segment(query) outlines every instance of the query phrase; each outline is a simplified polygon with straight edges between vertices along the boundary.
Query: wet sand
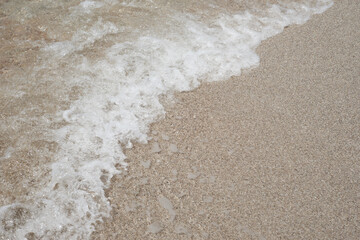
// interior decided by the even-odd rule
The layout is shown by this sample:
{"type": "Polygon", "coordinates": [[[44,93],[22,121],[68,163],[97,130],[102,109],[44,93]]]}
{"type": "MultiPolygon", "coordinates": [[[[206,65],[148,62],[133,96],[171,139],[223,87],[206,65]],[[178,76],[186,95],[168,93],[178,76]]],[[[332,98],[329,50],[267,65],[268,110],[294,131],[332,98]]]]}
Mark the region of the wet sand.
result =
{"type": "Polygon", "coordinates": [[[334,6],[322,15],[316,15],[304,25],[287,27],[283,33],[263,42],[257,51],[261,59],[259,67],[227,81],[203,85],[195,91],[176,95],[176,104],[167,107],[166,118],[152,126],[152,141],[147,145],[135,144],[134,148],[126,151],[129,164],[127,175],[116,176],[107,194],[113,207],[112,216],[97,226],[97,231],[92,235],[92,239],[357,239],[360,235],[360,166],[359,162],[360,152],[360,6],[358,0],[346,1],[337,1],[334,6]]]}

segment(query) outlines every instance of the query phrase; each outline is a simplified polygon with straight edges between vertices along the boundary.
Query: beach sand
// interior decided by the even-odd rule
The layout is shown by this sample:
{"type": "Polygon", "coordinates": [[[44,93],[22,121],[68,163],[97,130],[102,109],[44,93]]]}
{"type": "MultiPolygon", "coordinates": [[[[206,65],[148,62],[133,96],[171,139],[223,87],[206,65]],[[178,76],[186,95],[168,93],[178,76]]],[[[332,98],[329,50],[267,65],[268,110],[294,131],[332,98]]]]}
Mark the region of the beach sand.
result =
{"type": "Polygon", "coordinates": [[[136,144],[125,152],[129,165],[127,173],[113,178],[113,182],[107,193],[113,207],[111,217],[98,224],[96,232],[92,234],[92,239],[358,239],[360,235],[360,79],[360,5],[358,0],[336,1],[334,6],[323,14],[314,16],[304,25],[291,25],[280,34],[263,42],[257,51],[261,59],[259,66],[227,81],[205,84],[194,91],[177,94],[173,105],[168,104],[166,118],[152,125],[152,141],[147,145],[136,144]]]}

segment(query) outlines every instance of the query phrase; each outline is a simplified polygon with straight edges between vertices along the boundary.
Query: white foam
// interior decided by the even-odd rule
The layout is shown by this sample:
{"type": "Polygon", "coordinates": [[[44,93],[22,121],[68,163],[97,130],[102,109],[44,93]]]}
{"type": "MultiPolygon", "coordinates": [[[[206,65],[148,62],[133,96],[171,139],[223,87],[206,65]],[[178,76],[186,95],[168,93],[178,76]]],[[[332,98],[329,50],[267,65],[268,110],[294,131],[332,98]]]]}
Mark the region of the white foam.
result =
{"type": "Polygon", "coordinates": [[[108,22],[104,22],[100,17],[98,21],[93,24],[90,28],[86,28],[79,30],[73,35],[72,39],[68,41],[56,42],[50,44],[44,48],[44,51],[49,52],[52,54],[56,54],[59,57],[63,57],[73,52],[83,50],[87,46],[91,45],[97,40],[101,39],[105,36],[109,34],[114,34],[119,32],[119,28],[112,23],[108,22]]]}
{"type": "Polygon", "coordinates": [[[72,12],[71,11],[71,16],[77,18],[77,17],[85,15],[88,16],[95,13],[96,10],[106,6],[106,5],[110,5],[111,6],[115,4],[116,4],[117,0],[108,0],[98,1],[86,0],[81,2],[76,6],[71,8],[72,12]]]}
{"type": "Polygon", "coordinates": [[[87,0],[82,2],[78,5],[86,11],[102,7],[104,4],[105,3],[94,1],[87,0]]]}
{"type": "MultiPolygon", "coordinates": [[[[242,69],[256,66],[260,61],[255,49],[263,40],[281,32],[286,25],[304,23],[312,14],[322,12],[332,5],[332,1],[318,1],[319,5],[311,8],[307,5],[293,4],[289,7],[273,5],[258,15],[248,12],[229,15],[225,11],[210,22],[201,22],[194,16],[178,12],[171,14],[172,21],[178,22],[178,30],[165,37],[148,31],[146,35],[135,38],[130,41],[116,43],[107,49],[104,56],[95,60],[83,57],[81,63],[73,66],[77,70],[77,74],[65,80],[69,82],[75,82],[87,87],[85,95],[72,103],[70,108],[60,114],[69,125],[53,132],[54,138],[59,142],[61,147],[51,168],[51,180],[43,190],[35,194],[33,198],[34,203],[24,204],[24,208],[31,212],[31,216],[11,233],[18,239],[23,239],[27,233],[32,232],[39,236],[46,238],[69,239],[88,238],[93,230],[95,222],[109,215],[111,208],[103,189],[109,186],[111,177],[120,172],[114,165],[119,164],[126,168],[125,157],[120,146],[131,147],[133,142],[147,143],[149,125],[164,115],[164,110],[159,99],[161,95],[170,94],[176,91],[188,91],[194,89],[203,81],[214,81],[226,79],[234,75],[240,75],[242,69]]],[[[70,40],[51,44],[44,48],[44,52],[52,54],[55,60],[90,47],[98,40],[109,34],[121,34],[121,27],[109,22],[104,22],[100,19],[91,26],[77,31],[70,40]]],[[[93,1],[84,1],[79,5],[87,10],[103,6],[93,1]]],[[[156,225],[150,232],[159,232],[160,227],[156,225]]],[[[136,5],[139,1],[130,1],[129,5],[136,5]]],[[[189,178],[196,178],[198,174],[192,174],[189,178]]],[[[171,209],[170,205],[166,202],[165,208],[171,209]]],[[[1,214],[12,209],[7,207],[1,214]]]]}

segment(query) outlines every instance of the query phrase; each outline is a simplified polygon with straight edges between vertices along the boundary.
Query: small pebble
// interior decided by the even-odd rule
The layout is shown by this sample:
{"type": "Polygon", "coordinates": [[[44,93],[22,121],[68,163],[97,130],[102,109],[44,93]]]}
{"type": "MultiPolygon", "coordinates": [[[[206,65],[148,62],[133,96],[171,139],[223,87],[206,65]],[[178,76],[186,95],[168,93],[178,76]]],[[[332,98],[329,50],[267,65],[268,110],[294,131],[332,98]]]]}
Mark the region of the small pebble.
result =
{"type": "Polygon", "coordinates": [[[152,145],[151,152],[154,153],[159,153],[161,150],[160,146],[158,142],[154,142],[152,145]]]}
{"type": "Polygon", "coordinates": [[[148,184],[148,178],[144,178],[142,179],[141,179],[139,183],[140,185],[144,185],[148,184]]]}
{"type": "Polygon", "coordinates": [[[141,165],[145,168],[147,169],[150,168],[151,164],[151,161],[149,160],[144,162],[142,161],[141,160],[141,165]]]}
{"type": "Polygon", "coordinates": [[[162,138],[164,141],[168,141],[169,139],[169,137],[167,135],[163,134],[162,133],[162,138]]]}
{"type": "Polygon", "coordinates": [[[154,234],[161,232],[163,229],[163,228],[160,223],[156,221],[156,222],[153,223],[148,226],[148,231],[146,231],[154,234]]]}
{"type": "Polygon", "coordinates": [[[132,202],[128,205],[125,206],[125,211],[128,212],[132,212],[136,210],[139,205],[138,206],[137,202],[133,201],[135,202],[132,202]]]}
{"type": "Polygon", "coordinates": [[[178,149],[176,145],[174,144],[170,144],[169,148],[170,152],[175,153],[179,152],[178,151],[178,149]]]}
{"type": "Polygon", "coordinates": [[[187,177],[189,178],[187,179],[195,179],[201,174],[199,173],[188,173],[187,177]]]}
{"type": "Polygon", "coordinates": [[[213,202],[213,197],[209,196],[207,196],[203,198],[203,200],[205,203],[209,203],[213,202]]]}
{"type": "Polygon", "coordinates": [[[180,223],[179,223],[175,225],[175,233],[180,234],[188,234],[189,232],[185,226],[184,224],[180,223]]]}
{"type": "Polygon", "coordinates": [[[163,196],[159,196],[158,199],[159,202],[162,207],[167,210],[170,216],[171,221],[173,221],[175,219],[176,213],[173,208],[173,206],[170,200],[167,198],[163,196]]]}

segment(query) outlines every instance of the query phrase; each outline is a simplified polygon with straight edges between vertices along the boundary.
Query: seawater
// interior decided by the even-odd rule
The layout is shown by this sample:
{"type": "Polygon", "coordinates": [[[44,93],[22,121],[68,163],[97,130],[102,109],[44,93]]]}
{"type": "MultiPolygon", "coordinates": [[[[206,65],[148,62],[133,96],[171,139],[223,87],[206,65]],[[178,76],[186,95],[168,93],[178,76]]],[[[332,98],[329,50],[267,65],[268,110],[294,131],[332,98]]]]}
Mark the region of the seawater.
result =
{"type": "Polygon", "coordinates": [[[131,148],[134,142],[147,143],[150,124],[164,116],[165,112],[160,100],[164,96],[171,96],[174,92],[191,91],[204,82],[217,81],[240,75],[243,69],[254,67],[260,63],[255,49],[262,41],[283,31],[284,27],[293,24],[303,24],[314,14],[322,13],[334,3],[329,0],[270,1],[222,0],[135,0],[69,1],[35,0],[31,1],[15,0],[0,3],[1,34],[0,103],[1,116],[0,159],[1,188],[0,197],[0,239],[88,239],[96,223],[109,215],[111,207],[103,191],[110,185],[112,176],[127,170],[123,148],[131,148]]]}

